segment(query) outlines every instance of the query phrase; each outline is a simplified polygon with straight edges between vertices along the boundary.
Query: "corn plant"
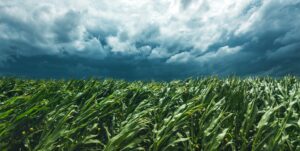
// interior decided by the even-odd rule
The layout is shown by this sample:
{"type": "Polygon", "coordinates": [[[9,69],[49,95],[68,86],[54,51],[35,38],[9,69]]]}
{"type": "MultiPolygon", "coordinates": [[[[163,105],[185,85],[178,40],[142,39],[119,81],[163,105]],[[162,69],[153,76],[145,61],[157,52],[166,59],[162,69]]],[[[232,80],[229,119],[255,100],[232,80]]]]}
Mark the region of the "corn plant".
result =
{"type": "Polygon", "coordinates": [[[95,79],[81,80],[30,80],[11,78],[0,78],[0,150],[6,151],[23,150],[33,151],[44,150],[94,150],[117,151],[147,150],[151,151],[196,150],[232,150],[251,151],[264,150],[293,151],[300,150],[300,80],[295,77],[286,77],[278,79],[268,77],[262,78],[249,78],[241,79],[234,77],[221,79],[216,77],[206,77],[208,78],[191,79],[167,82],[143,82],[139,81],[131,82],[110,79],[102,80],[95,79]]]}

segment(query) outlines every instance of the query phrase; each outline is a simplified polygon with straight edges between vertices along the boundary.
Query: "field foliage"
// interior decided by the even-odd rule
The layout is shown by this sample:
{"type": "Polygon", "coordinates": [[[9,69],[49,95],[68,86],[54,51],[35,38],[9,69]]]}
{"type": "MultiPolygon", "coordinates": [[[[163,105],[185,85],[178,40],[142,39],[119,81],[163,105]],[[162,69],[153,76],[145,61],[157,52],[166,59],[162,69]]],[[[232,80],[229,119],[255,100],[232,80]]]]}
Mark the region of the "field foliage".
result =
{"type": "Polygon", "coordinates": [[[269,78],[248,78],[244,79],[232,78],[221,79],[213,77],[198,79],[189,79],[180,81],[164,82],[128,82],[120,80],[98,80],[94,79],[84,80],[29,80],[9,78],[0,78],[0,150],[86,150],[123,151],[146,150],[154,151],[199,150],[243,150],[288,150],[295,151],[300,149],[300,80],[294,77],[287,77],[279,79],[269,78]]]}

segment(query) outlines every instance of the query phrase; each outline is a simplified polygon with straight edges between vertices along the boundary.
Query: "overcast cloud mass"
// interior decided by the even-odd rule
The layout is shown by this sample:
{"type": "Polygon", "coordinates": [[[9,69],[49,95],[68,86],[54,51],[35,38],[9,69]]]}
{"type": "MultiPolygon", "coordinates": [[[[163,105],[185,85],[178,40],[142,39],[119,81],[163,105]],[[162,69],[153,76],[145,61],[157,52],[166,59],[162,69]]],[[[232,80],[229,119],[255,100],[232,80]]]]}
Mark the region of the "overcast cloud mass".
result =
{"type": "Polygon", "coordinates": [[[41,1],[31,0],[0,0],[0,75],[9,75],[42,78],[78,78],[94,76],[121,78],[132,80],[154,79],[165,80],[184,78],[192,76],[215,75],[225,76],[230,75],[248,76],[257,75],[283,76],[287,74],[300,75],[300,0],[112,0],[45,0],[41,1]]]}

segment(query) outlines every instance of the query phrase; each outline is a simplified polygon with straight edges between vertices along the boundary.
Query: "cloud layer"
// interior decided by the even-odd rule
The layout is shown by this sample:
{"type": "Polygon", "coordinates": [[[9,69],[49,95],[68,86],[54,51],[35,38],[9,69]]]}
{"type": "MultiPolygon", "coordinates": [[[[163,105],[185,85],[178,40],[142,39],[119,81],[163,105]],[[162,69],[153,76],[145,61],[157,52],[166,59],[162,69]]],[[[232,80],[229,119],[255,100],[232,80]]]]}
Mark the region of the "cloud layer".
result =
{"type": "Polygon", "coordinates": [[[132,79],[160,79],[164,80],[204,75],[266,75],[279,76],[289,74],[300,75],[300,0],[247,0],[243,1],[233,0],[212,1],[202,0],[134,0],[130,1],[120,0],[111,1],[107,0],[98,1],[94,0],[84,1],[75,0],[69,1],[51,0],[38,3],[32,0],[26,0],[21,2],[17,0],[0,1],[0,75],[19,75],[33,77],[50,77],[54,78],[99,76],[132,79]]]}

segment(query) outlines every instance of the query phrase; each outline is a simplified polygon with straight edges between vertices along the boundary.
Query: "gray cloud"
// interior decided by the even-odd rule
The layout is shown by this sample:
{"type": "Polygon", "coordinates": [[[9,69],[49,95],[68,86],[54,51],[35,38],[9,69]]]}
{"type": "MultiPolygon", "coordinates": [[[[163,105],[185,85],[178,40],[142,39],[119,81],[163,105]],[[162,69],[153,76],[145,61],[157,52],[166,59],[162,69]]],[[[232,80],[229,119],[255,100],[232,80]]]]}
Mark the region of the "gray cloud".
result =
{"type": "Polygon", "coordinates": [[[135,0],[129,2],[121,1],[111,2],[107,0],[97,2],[93,1],[44,1],[38,4],[32,0],[27,0],[21,3],[15,0],[0,3],[0,60],[0,75],[22,75],[32,77],[72,77],[105,76],[129,79],[170,79],[215,74],[224,76],[234,74],[243,76],[248,75],[268,75],[279,76],[287,74],[300,75],[300,67],[299,63],[300,57],[300,0],[273,1],[269,0],[225,1],[221,2],[217,1],[195,0],[156,1],[150,0],[141,1],[135,0]]]}
{"type": "Polygon", "coordinates": [[[76,40],[80,38],[81,34],[80,27],[80,22],[81,18],[80,13],[72,10],[55,20],[53,30],[54,35],[55,33],[55,42],[59,44],[62,43],[69,43],[76,40]]]}

